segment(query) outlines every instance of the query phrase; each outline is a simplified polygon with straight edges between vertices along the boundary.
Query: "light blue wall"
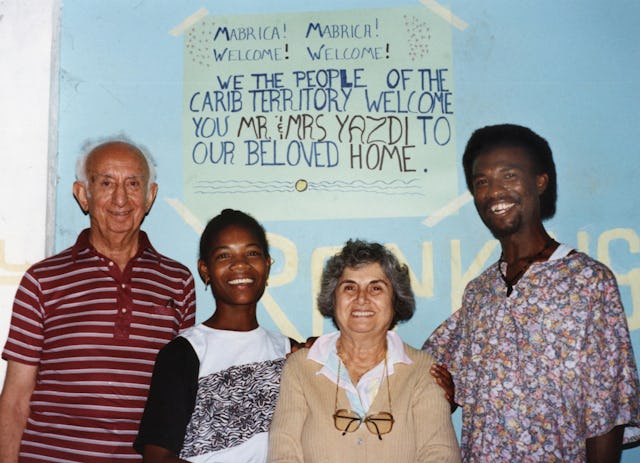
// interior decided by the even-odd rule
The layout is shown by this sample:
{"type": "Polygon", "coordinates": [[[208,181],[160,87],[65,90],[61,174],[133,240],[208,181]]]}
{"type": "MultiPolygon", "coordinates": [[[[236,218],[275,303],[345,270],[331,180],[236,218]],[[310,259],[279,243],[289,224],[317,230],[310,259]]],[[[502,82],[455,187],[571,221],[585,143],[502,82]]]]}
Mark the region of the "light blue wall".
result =
{"type": "MultiPolygon", "coordinates": [[[[512,122],[527,125],[547,138],[554,150],[559,180],[558,213],[547,227],[559,240],[606,260],[618,276],[628,316],[640,315],[640,294],[633,298],[632,289],[640,293],[639,183],[640,158],[636,139],[640,129],[638,109],[640,90],[640,42],[637,38],[640,4],[635,1],[561,1],[453,0],[444,5],[469,25],[465,30],[453,29],[455,108],[458,154],[474,128],[493,123],[512,122]]],[[[56,251],[69,246],[87,223],[71,196],[74,161],[85,139],[123,132],[146,145],[158,160],[160,195],[144,225],[157,249],[195,268],[198,235],[165,200],[182,197],[182,39],[170,36],[168,31],[204,5],[211,15],[226,15],[389,7],[421,5],[412,0],[327,0],[323,2],[235,0],[231,2],[208,1],[90,1],[68,0],[63,3],[59,116],[59,180],[56,203],[56,251]]],[[[293,241],[297,253],[295,278],[288,285],[270,288],[270,294],[303,336],[311,335],[312,290],[311,255],[316,248],[341,245],[350,236],[396,244],[419,279],[433,271],[434,295],[419,298],[416,316],[398,331],[410,343],[418,346],[451,311],[456,265],[465,272],[476,259],[482,268],[499,257],[497,249],[487,261],[477,260],[478,252],[492,238],[477,217],[471,202],[458,212],[430,228],[421,223],[424,218],[267,222],[266,229],[293,241]],[[433,267],[423,268],[422,249],[424,242],[433,244],[433,267]],[[459,261],[452,255],[458,241],[461,252],[459,261]]],[[[212,311],[211,299],[199,285],[200,320],[212,311]]],[[[636,352],[640,354],[640,323],[633,322],[632,338],[636,352]]],[[[274,273],[284,272],[283,263],[291,258],[276,251],[274,273]]],[[[623,462],[640,461],[640,449],[624,451],[623,462]]],[[[270,328],[275,324],[263,310],[261,322],[270,328]]],[[[459,193],[464,193],[464,180],[459,172],[459,193]]],[[[217,203],[211,215],[222,209],[217,203]]]]}

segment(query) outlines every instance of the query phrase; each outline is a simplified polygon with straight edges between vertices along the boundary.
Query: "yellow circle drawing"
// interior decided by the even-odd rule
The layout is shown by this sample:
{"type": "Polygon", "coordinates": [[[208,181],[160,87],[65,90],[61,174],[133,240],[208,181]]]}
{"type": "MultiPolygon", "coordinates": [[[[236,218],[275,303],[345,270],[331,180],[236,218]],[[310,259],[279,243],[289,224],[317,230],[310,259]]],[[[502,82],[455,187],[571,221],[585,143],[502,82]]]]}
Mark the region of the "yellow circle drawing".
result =
{"type": "Polygon", "coordinates": [[[298,179],[295,184],[295,188],[298,192],[302,192],[308,189],[308,183],[307,181],[303,179],[298,179]]]}

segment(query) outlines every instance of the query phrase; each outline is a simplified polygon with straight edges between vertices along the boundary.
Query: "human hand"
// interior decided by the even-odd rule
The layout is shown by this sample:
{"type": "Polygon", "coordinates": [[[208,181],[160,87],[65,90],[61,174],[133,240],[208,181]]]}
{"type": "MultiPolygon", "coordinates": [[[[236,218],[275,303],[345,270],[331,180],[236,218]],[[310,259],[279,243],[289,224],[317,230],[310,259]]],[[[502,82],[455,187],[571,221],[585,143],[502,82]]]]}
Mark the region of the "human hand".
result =
{"type": "Polygon", "coordinates": [[[313,344],[318,338],[317,336],[313,337],[310,337],[303,343],[298,342],[294,340],[292,340],[290,352],[286,355],[286,359],[287,358],[293,353],[302,348],[310,348],[313,344]]]}
{"type": "Polygon", "coordinates": [[[455,401],[455,385],[451,375],[445,364],[433,364],[430,369],[430,373],[435,379],[437,384],[445,390],[445,398],[450,402],[451,412],[455,411],[458,406],[455,401]]]}
{"type": "Polygon", "coordinates": [[[303,347],[310,348],[315,342],[318,338],[318,336],[308,337],[303,346],[303,347]]]}

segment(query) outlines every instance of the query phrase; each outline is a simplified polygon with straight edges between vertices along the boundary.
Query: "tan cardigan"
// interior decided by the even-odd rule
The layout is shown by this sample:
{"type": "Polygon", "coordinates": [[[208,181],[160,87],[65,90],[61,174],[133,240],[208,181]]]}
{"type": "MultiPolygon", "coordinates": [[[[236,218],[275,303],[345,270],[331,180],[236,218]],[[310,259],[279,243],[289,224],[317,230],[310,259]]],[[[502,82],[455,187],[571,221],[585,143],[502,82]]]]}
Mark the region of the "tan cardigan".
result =
{"type": "MultiPolygon", "coordinates": [[[[395,421],[392,431],[379,440],[377,435],[371,434],[363,423],[357,431],[344,435],[334,427],[333,420],[335,393],[335,384],[323,375],[316,374],[323,366],[307,358],[308,349],[302,349],[291,355],[284,367],[281,380],[280,393],[270,430],[268,463],[292,462],[363,463],[367,462],[386,463],[414,463],[419,462],[460,463],[460,452],[450,416],[450,406],[444,396],[444,392],[428,372],[434,358],[405,344],[404,349],[413,362],[409,365],[398,363],[394,365],[395,373],[389,377],[391,390],[392,411],[395,421]]],[[[369,412],[388,411],[387,388],[383,386],[377,394],[369,412]]],[[[348,408],[348,399],[341,388],[338,397],[339,408],[348,408]]]]}

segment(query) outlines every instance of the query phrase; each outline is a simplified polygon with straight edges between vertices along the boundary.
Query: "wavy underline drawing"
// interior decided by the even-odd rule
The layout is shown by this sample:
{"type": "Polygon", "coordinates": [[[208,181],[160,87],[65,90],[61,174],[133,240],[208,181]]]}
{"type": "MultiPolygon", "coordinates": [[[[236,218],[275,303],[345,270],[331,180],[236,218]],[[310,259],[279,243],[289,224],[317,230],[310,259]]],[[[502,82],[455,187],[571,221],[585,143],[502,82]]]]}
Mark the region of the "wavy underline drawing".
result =
{"type": "Polygon", "coordinates": [[[278,193],[314,191],[350,193],[359,193],[380,194],[400,196],[424,196],[422,185],[418,179],[404,180],[388,180],[370,181],[356,180],[309,181],[302,179],[297,179],[293,181],[276,180],[272,181],[258,180],[254,181],[246,180],[223,180],[201,181],[195,182],[192,187],[194,194],[206,195],[211,194],[240,194],[263,193],[278,193]]]}

